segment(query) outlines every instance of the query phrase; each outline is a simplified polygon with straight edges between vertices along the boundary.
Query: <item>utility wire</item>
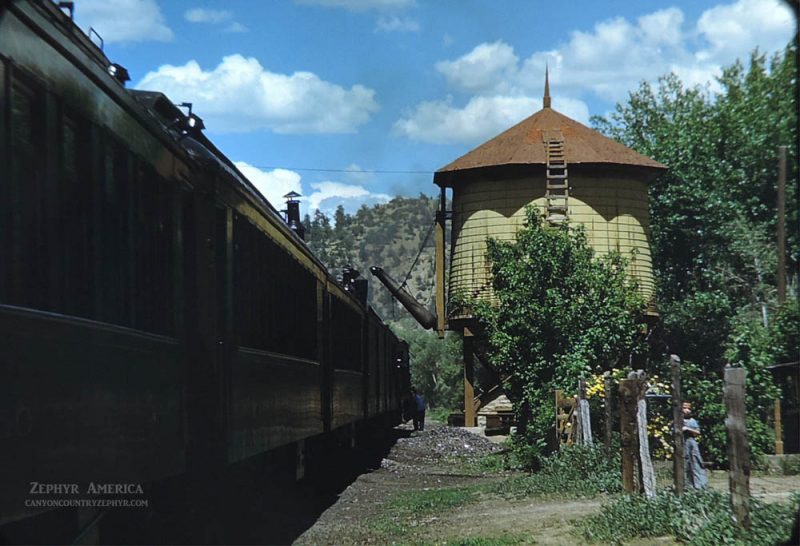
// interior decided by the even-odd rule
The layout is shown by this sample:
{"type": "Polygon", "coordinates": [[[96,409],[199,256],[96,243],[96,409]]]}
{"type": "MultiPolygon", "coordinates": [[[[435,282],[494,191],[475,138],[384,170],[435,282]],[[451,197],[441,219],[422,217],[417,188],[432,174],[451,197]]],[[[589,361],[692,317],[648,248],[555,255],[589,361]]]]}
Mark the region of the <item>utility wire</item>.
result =
{"type": "Polygon", "coordinates": [[[298,171],[325,172],[357,174],[434,174],[436,171],[410,170],[362,170],[322,168],[291,167],[270,165],[251,165],[254,167],[261,169],[280,169],[298,171]]]}
{"type": "Polygon", "coordinates": [[[409,278],[411,273],[416,265],[423,251],[426,246],[431,234],[433,229],[436,224],[436,220],[434,217],[434,221],[431,224],[415,259],[407,273],[400,287],[401,289],[405,287],[409,278]]]}

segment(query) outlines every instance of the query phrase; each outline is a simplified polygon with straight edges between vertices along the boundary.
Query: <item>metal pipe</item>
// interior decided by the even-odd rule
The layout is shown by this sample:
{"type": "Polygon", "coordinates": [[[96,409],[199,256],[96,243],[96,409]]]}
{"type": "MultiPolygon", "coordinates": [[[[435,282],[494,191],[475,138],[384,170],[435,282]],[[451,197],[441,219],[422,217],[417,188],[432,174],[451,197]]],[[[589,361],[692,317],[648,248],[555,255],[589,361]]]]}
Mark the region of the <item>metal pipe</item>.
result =
{"type": "Polygon", "coordinates": [[[432,329],[436,327],[437,323],[437,316],[419,302],[406,290],[402,287],[380,267],[374,266],[370,268],[371,273],[378,278],[391,293],[425,329],[432,329]]]}

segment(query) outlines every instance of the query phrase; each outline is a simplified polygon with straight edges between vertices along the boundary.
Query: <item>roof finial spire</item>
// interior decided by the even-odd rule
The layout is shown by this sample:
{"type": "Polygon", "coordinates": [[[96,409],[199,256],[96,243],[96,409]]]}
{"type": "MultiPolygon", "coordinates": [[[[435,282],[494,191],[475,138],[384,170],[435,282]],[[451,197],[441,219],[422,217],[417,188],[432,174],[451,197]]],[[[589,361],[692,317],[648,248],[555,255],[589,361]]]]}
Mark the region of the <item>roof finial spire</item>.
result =
{"type": "Polygon", "coordinates": [[[546,65],[545,84],[544,91],[543,104],[543,108],[551,108],[551,99],[549,89],[549,68],[547,64],[546,65]]]}

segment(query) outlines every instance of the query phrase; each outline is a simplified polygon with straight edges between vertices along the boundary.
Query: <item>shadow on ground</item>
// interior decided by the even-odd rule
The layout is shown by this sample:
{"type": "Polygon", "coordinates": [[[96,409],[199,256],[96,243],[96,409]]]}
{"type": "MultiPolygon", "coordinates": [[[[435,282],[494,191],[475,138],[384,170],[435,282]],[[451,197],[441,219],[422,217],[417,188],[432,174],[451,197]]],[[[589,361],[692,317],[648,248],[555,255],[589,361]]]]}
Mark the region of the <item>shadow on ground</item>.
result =
{"type": "Polygon", "coordinates": [[[383,459],[399,439],[410,435],[409,431],[393,429],[373,432],[357,449],[334,442],[316,446],[303,480],[295,481],[296,447],[292,446],[233,465],[217,476],[203,475],[199,478],[186,478],[143,486],[149,505],[146,509],[118,508],[103,510],[69,508],[54,510],[0,528],[0,544],[98,543],[103,544],[289,544],[314,524],[322,513],[336,502],[341,492],[360,476],[380,467],[383,459]]]}

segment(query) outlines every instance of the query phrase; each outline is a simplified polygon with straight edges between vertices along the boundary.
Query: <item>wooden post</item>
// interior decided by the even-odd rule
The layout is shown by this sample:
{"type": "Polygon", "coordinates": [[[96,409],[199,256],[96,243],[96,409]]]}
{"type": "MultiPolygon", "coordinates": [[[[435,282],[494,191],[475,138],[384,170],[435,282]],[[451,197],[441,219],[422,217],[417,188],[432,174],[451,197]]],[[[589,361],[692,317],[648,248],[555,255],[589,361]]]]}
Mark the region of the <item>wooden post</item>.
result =
{"type": "Polygon", "coordinates": [[[750,450],[746,430],[745,391],[746,369],[726,367],[724,379],[724,399],[727,411],[726,424],[728,439],[728,452],[730,468],[729,473],[729,482],[731,497],[731,503],[736,524],[741,528],[749,529],[751,524],[750,513],[750,492],[749,488],[750,466],[750,450]]]}
{"type": "Polygon", "coordinates": [[[606,371],[604,374],[604,414],[605,418],[604,435],[604,444],[607,455],[610,455],[612,447],[613,408],[613,395],[612,391],[613,385],[610,371],[606,371]]]}
{"type": "Polygon", "coordinates": [[[435,239],[435,303],[437,322],[437,332],[440,339],[444,337],[446,325],[445,290],[445,233],[446,211],[446,199],[445,188],[443,187],[440,193],[440,202],[439,209],[436,216],[435,239]]]}
{"type": "Polygon", "coordinates": [[[586,383],[584,379],[580,379],[578,386],[578,398],[577,411],[579,428],[578,433],[577,442],[582,445],[593,446],[589,404],[586,398],[586,383]]]}
{"type": "Polygon", "coordinates": [[[468,329],[464,327],[463,344],[464,374],[464,414],[465,418],[464,427],[473,427],[477,425],[475,421],[476,415],[474,401],[474,368],[473,341],[472,332],[468,329]]]}
{"type": "Polygon", "coordinates": [[[784,443],[782,439],[781,403],[780,398],[774,401],[774,417],[775,439],[775,455],[784,455],[784,443]]]}
{"type": "Polygon", "coordinates": [[[672,379],[672,390],[673,432],[674,443],[673,462],[674,485],[675,493],[679,495],[683,494],[685,486],[685,468],[683,434],[683,421],[681,381],[681,359],[676,355],[670,355],[670,363],[672,379]]]}
{"type": "Polygon", "coordinates": [[[579,441],[577,435],[578,431],[577,414],[577,403],[575,397],[570,397],[564,398],[562,390],[555,390],[556,419],[556,432],[558,448],[560,449],[561,445],[571,445],[579,441]]]}
{"type": "Polygon", "coordinates": [[[556,389],[554,394],[555,398],[555,426],[556,446],[559,450],[562,442],[561,431],[562,433],[561,420],[561,412],[560,408],[561,390],[556,389]]]}
{"type": "Polygon", "coordinates": [[[656,485],[655,474],[649,448],[649,443],[647,427],[647,409],[646,400],[644,396],[646,388],[646,382],[640,379],[637,406],[637,423],[639,450],[639,466],[641,474],[641,480],[643,491],[647,497],[652,498],[656,496],[656,485]]]}
{"type": "Polygon", "coordinates": [[[619,385],[620,431],[621,435],[622,461],[622,479],[624,491],[631,493],[638,491],[638,485],[634,475],[634,466],[637,449],[636,423],[637,405],[638,379],[623,379],[619,385]]]}
{"type": "Polygon", "coordinates": [[[566,431],[566,422],[568,418],[568,414],[562,410],[563,400],[563,391],[557,389],[555,392],[555,402],[556,444],[558,449],[567,441],[565,437],[566,431]]]}

